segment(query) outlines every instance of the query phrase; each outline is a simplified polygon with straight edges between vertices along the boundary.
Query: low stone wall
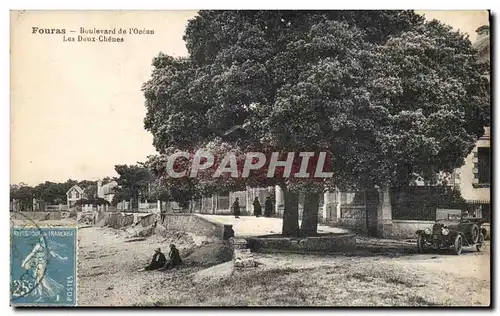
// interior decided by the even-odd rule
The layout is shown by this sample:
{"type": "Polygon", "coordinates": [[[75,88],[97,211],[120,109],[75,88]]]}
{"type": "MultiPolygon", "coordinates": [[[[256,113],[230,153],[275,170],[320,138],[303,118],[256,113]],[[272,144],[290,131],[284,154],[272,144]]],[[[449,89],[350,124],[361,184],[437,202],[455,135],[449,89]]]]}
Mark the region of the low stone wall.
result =
{"type": "Polygon", "coordinates": [[[118,213],[116,217],[116,222],[112,222],[108,225],[115,228],[120,228],[126,226],[132,225],[134,222],[134,215],[130,214],[131,215],[118,213]],[[114,227],[113,225],[114,223],[114,227]]]}
{"type": "Polygon", "coordinates": [[[391,237],[397,239],[402,239],[415,238],[416,234],[415,234],[417,230],[423,230],[426,228],[432,228],[432,226],[435,222],[434,221],[416,220],[392,220],[392,230],[391,237]]]}
{"type": "Polygon", "coordinates": [[[143,227],[145,227],[150,226],[154,224],[154,222],[158,220],[158,216],[155,214],[147,214],[149,215],[139,216],[136,215],[137,218],[134,218],[134,222],[143,227]]]}
{"type": "Polygon", "coordinates": [[[339,218],[335,224],[335,226],[352,230],[361,233],[366,233],[366,219],[350,218],[339,218]]]}
{"type": "Polygon", "coordinates": [[[214,237],[218,238],[223,239],[224,235],[224,224],[212,222],[196,214],[174,213],[168,213],[163,215],[163,219],[159,222],[163,228],[168,231],[181,231],[188,232],[199,235],[210,237],[214,237]]]}
{"type": "Polygon", "coordinates": [[[95,225],[93,224],[97,223],[97,212],[78,212],[77,215],[77,222],[80,223],[90,225],[95,225]]]}
{"type": "Polygon", "coordinates": [[[314,237],[295,238],[275,237],[264,237],[248,238],[248,247],[254,252],[279,252],[302,253],[335,253],[341,251],[355,250],[356,244],[356,238],[354,234],[340,234],[338,235],[329,235],[314,237]]]}
{"type": "Polygon", "coordinates": [[[98,225],[99,226],[106,226],[118,229],[123,228],[121,227],[132,225],[134,222],[134,215],[132,214],[116,213],[102,213],[102,219],[99,220],[98,225]]]}
{"type": "Polygon", "coordinates": [[[59,220],[63,217],[60,211],[56,212],[19,212],[27,218],[37,221],[50,220],[59,220]]]}
{"type": "Polygon", "coordinates": [[[366,228],[366,211],[365,206],[358,206],[360,207],[352,206],[342,206],[341,209],[341,216],[337,219],[336,226],[353,230],[362,233],[366,233],[367,229],[366,228]]]}

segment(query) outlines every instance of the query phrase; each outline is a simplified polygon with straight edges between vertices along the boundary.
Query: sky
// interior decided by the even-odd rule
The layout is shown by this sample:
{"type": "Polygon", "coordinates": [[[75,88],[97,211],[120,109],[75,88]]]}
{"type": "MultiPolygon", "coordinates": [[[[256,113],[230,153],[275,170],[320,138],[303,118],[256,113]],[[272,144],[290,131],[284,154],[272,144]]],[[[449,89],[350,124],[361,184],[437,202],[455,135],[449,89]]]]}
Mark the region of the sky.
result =
{"type": "MultiPolygon", "coordinates": [[[[81,180],[95,180],[108,176],[115,176],[114,168],[115,164],[132,164],[146,160],[147,156],[156,153],[152,143],[152,135],[144,129],[143,120],[145,113],[144,99],[141,90],[141,85],[148,80],[152,70],[151,61],[159,52],[174,56],[185,56],[187,52],[182,38],[187,21],[196,15],[196,11],[111,11],[103,12],[25,11],[11,13],[11,131],[10,148],[11,169],[10,184],[23,182],[32,185],[47,181],[62,182],[68,179],[81,180]],[[80,27],[91,29],[132,28],[153,30],[155,34],[141,34],[112,35],[125,38],[122,43],[108,43],[72,42],[63,40],[78,36],[80,27]],[[34,28],[66,29],[66,34],[32,34],[34,28]]],[[[488,13],[484,11],[416,11],[430,19],[438,19],[460,31],[471,34],[471,41],[475,39],[475,28],[488,23],[488,13]]]]}

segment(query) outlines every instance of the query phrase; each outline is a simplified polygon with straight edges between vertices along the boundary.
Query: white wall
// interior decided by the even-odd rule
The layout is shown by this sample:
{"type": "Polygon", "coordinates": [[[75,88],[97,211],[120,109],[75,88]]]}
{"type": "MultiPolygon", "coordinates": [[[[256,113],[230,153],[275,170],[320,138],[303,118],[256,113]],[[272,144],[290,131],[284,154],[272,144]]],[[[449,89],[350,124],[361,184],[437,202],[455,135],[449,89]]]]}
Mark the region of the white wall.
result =
{"type": "MultiPolygon", "coordinates": [[[[473,185],[474,173],[473,175],[474,161],[474,154],[473,152],[467,156],[465,160],[465,164],[459,169],[459,185],[460,191],[464,199],[469,200],[475,200],[490,201],[490,188],[475,188],[473,185]]],[[[489,132],[489,128],[486,128],[488,137],[488,139],[479,139],[474,150],[476,151],[478,147],[490,147],[489,132]]]]}

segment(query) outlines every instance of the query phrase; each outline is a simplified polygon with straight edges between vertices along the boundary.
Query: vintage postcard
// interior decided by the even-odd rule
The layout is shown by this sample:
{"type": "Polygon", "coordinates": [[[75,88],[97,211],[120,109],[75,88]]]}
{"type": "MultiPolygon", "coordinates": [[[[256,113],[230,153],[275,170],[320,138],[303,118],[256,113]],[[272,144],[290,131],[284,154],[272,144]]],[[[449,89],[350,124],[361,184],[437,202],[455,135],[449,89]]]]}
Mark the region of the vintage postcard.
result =
{"type": "Polygon", "coordinates": [[[403,307],[444,306],[490,307],[491,303],[491,116],[490,11],[363,10],[87,11],[10,11],[11,117],[10,242],[10,300],[12,306],[116,306],[252,306],[403,307]]]}

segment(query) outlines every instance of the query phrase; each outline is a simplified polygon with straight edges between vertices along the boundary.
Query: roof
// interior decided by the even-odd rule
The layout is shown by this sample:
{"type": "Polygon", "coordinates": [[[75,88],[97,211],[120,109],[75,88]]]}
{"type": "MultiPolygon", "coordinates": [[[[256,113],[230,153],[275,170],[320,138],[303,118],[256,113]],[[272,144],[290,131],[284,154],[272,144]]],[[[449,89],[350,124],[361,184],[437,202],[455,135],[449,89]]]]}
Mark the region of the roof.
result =
{"type": "Polygon", "coordinates": [[[115,181],[113,181],[111,182],[101,186],[101,188],[112,188],[117,186],[119,184],[115,181]]]}
{"type": "Polygon", "coordinates": [[[84,191],[81,187],[77,185],[73,185],[66,193],[68,196],[70,192],[74,189],[79,193],[82,194],[84,193],[84,191]]]}
{"type": "Polygon", "coordinates": [[[483,36],[473,43],[473,47],[479,51],[481,51],[488,47],[489,47],[490,39],[490,37],[488,36],[483,36]]]}
{"type": "Polygon", "coordinates": [[[100,189],[103,195],[106,195],[114,193],[112,189],[118,186],[118,183],[115,181],[113,181],[105,185],[101,186],[101,188],[100,189]]]}

